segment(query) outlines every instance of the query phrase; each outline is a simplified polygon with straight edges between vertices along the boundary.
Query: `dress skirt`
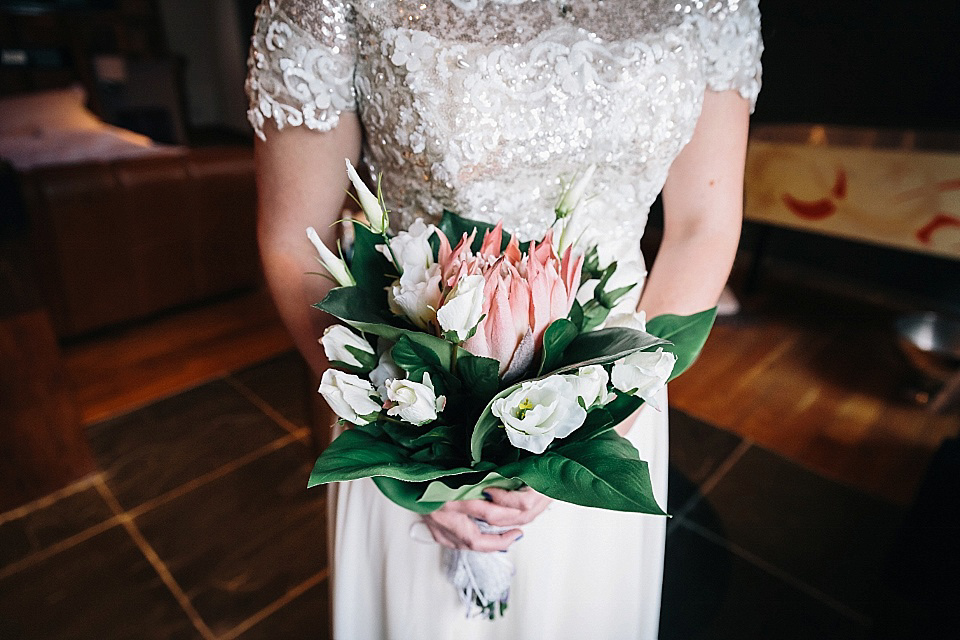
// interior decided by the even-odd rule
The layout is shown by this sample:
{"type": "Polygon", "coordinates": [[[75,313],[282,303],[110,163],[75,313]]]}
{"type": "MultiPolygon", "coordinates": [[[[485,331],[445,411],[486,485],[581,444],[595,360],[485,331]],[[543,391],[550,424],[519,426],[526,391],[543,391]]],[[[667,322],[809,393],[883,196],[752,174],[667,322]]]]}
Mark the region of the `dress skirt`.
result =
{"type": "MultiPolygon", "coordinates": [[[[666,524],[666,517],[608,511],[555,501],[533,523],[523,526],[524,536],[507,551],[516,568],[507,612],[496,620],[468,616],[442,565],[443,547],[431,541],[418,516],[385,499],[370,479],[337,484],[331,491],[333,520],[333,624],[335,640],[473,640],[568,639],[621,640],[656,639],[658,631],[666,524]]],[[[645,405],[626,436],[650,465],[655,498],[666,509],[668,457],[668,414],[645,405]]],[[[666,408],[665,389],[658,405],[666,408]]]]}

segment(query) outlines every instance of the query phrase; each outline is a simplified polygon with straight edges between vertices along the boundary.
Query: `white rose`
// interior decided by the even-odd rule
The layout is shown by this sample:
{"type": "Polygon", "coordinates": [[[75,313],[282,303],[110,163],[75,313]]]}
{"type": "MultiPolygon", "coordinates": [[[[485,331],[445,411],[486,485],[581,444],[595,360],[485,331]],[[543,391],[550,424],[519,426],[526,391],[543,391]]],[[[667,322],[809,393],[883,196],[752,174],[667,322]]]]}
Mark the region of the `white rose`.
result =
{"type": "Polygon", "coordinates": [[[364,339],[343,325],[336,324],[328,327],[320,340],[327,358],[332,362],[341,362],[349,366],[364,370],[371,370],[375,365],[377,360],[373,347],[364,339]],[[352,353],[349,347],[356,351],[363,352],[360,354],[352,353]]]}
{"type": "Polygon", "coordinates": [[[514,391],[505,397],[495,400],[491,408],[492,413],[503,422],[510,443],[514,446],[538,454],[542,453],[555,438],[564,438],[582,425],[586,417],[586,410],[577,402],[577,395],[565,376],[555,375],[542,380],[524,382],[514,391]]]}
{"type": "Polygon", "coordinates": [[[428,373],[424,373],[423,382],[418,383],[408,379],[396,379],[388,381],[385,386],[386,399],[393,403],[386,413],[391,416],[398,416],[403,420],[412,424],[420,426],[436,420],[438,412],[442,410],[445,405],[445,396],[437,397],[428,373]]]}
{"type": "Polygon", "coordinates": [[[355,284],[355,280],[347,267],[346,263],[329,249],[322,241],[313,226],[306,229],[307,236],[318,252],[319,256],[318,260],[340,286],[351,286],[355,284]]]}
{"type": "Polygon", "coordinates": [[[440,285],[441,277],[440,266],[436,264],[421,274],[406,271],[388,290],[387,294],[389,308],[395,314],[406,318],[419,328],[427,330],[436,317],[436,311],[442,291],[440,285]]]}
{"type": "Polygon", "coordinates": [[[371,384],[357,376],[333,369],[327,369],[322,376],[319,391],[334,412],[341,418],[354,424],[361,425],[371,422],[380,411],[382,407],[371,384]]]}
{"type": "Polygon", "coordinates": [[[582,400],[584,408],[588,409],[595,404],[605,405],[617,396],[608,391],[607,386],[610,377],[602,365],[589,365],[579,369],[575,375],[564,376],[573,387],[578,398],[582,400]]]}
{"type": "Polygon", "coordinates": [[[376,233],[382,233],[386,225],[387,217],[378,199],[368,188],[360,178],[349,159],[345,159],[348,176],[356,191],[361,206],[371,228],[376,233]]]}
{"type": "Polygon", "coordinates": [[[611,375],[611,380],[615,388],[623,392],[638,396],[656,408],[661,408],[656,404],[655,396],[665,385],[671,374],[676,362],[676,357],[671,353],[659,349],[655,352],[635,352],[614,363],[611,375]]]}
{"type": "Polygon", "coordinates": [[[431,268],[434,263],[433,251],[428,240],[438,229],[433,225],[427,225],[420,219],[416,219],[407,231],[402,231],[389,240],[389,247],[383,244],[377,245],[376,249],[404,273],[412,271],[418,274],[422,274],[431,268]]]}
{"type": "Polygon", "coordinates": [[[437,318],[444,332],[454,332],[456,341],[465,341],[481,320],[484,300],[483,296],[485,281],[481,274],[465,276],[455,286],[448,296],[442,307],[437,311],[437,318]]]}

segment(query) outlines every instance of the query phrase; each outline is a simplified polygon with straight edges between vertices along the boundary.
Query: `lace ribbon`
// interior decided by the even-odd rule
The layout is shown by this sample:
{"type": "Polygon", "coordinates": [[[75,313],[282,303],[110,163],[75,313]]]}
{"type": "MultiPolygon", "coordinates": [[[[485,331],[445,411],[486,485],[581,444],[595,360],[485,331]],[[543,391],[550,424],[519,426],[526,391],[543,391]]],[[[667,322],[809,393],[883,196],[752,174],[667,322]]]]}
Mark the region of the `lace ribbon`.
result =
{"type": "MultiPolygon", "coordinates": [[[[515,571],[514,565],[508,558],[508,553],[470,551],[444,549],[444,564],[448,577],[458,592],[460,598],[466,609],[466,616],[481,615],[492,619],[506,611],[512,577],[515,571]]],[[[475,520],[481,532],[487,534],[500,534],[515,528],[492,526],[481,520],[475,520]]]]}

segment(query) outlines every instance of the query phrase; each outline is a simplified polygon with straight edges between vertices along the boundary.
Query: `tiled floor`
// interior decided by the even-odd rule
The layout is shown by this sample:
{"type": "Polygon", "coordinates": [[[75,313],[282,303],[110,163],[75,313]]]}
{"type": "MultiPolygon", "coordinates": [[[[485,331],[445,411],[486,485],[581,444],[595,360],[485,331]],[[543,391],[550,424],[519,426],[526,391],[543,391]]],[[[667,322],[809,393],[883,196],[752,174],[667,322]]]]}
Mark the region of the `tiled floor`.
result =
{"type": "MultiPolygon", "coordinates": [[[[303,489],[312,459],[306,441],[303,370],[294,356],[286,355],[93,427],[90,436],[102,473],[32,507],[0,516],[0,639],[218,638],[324,638],[328,618],[324,492],[303,489]]],[[[901,509],[825,479],[744,440],[675,411],[671,415],[671,473],[670,512],[661,636],[664,640],[706,638],[875,638],[875,620],[888,618],[892,596],[883,571],[904,516],[901,509]]]]}

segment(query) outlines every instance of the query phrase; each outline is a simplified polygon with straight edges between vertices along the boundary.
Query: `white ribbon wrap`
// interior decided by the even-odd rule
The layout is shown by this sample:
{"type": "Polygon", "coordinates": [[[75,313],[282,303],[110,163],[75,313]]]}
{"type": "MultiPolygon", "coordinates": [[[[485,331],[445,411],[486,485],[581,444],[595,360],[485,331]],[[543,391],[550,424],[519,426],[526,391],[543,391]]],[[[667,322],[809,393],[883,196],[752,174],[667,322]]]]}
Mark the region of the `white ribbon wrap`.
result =
{"type": "MultiPolygon", "coordinates": [[[[444,562],[448,577],[456,589],[466,609],[468,617],[475,615],[483,615],[492,619],[502,614],[506,607],[512,578],[515,570],[513,564],[508,558],[508,553],[444,549],[444,562]]],[[[480,520],[475,520],[481,532],[487,534],[497,534],[506,532],[517,527],[497,527],[480,520]]]]}

